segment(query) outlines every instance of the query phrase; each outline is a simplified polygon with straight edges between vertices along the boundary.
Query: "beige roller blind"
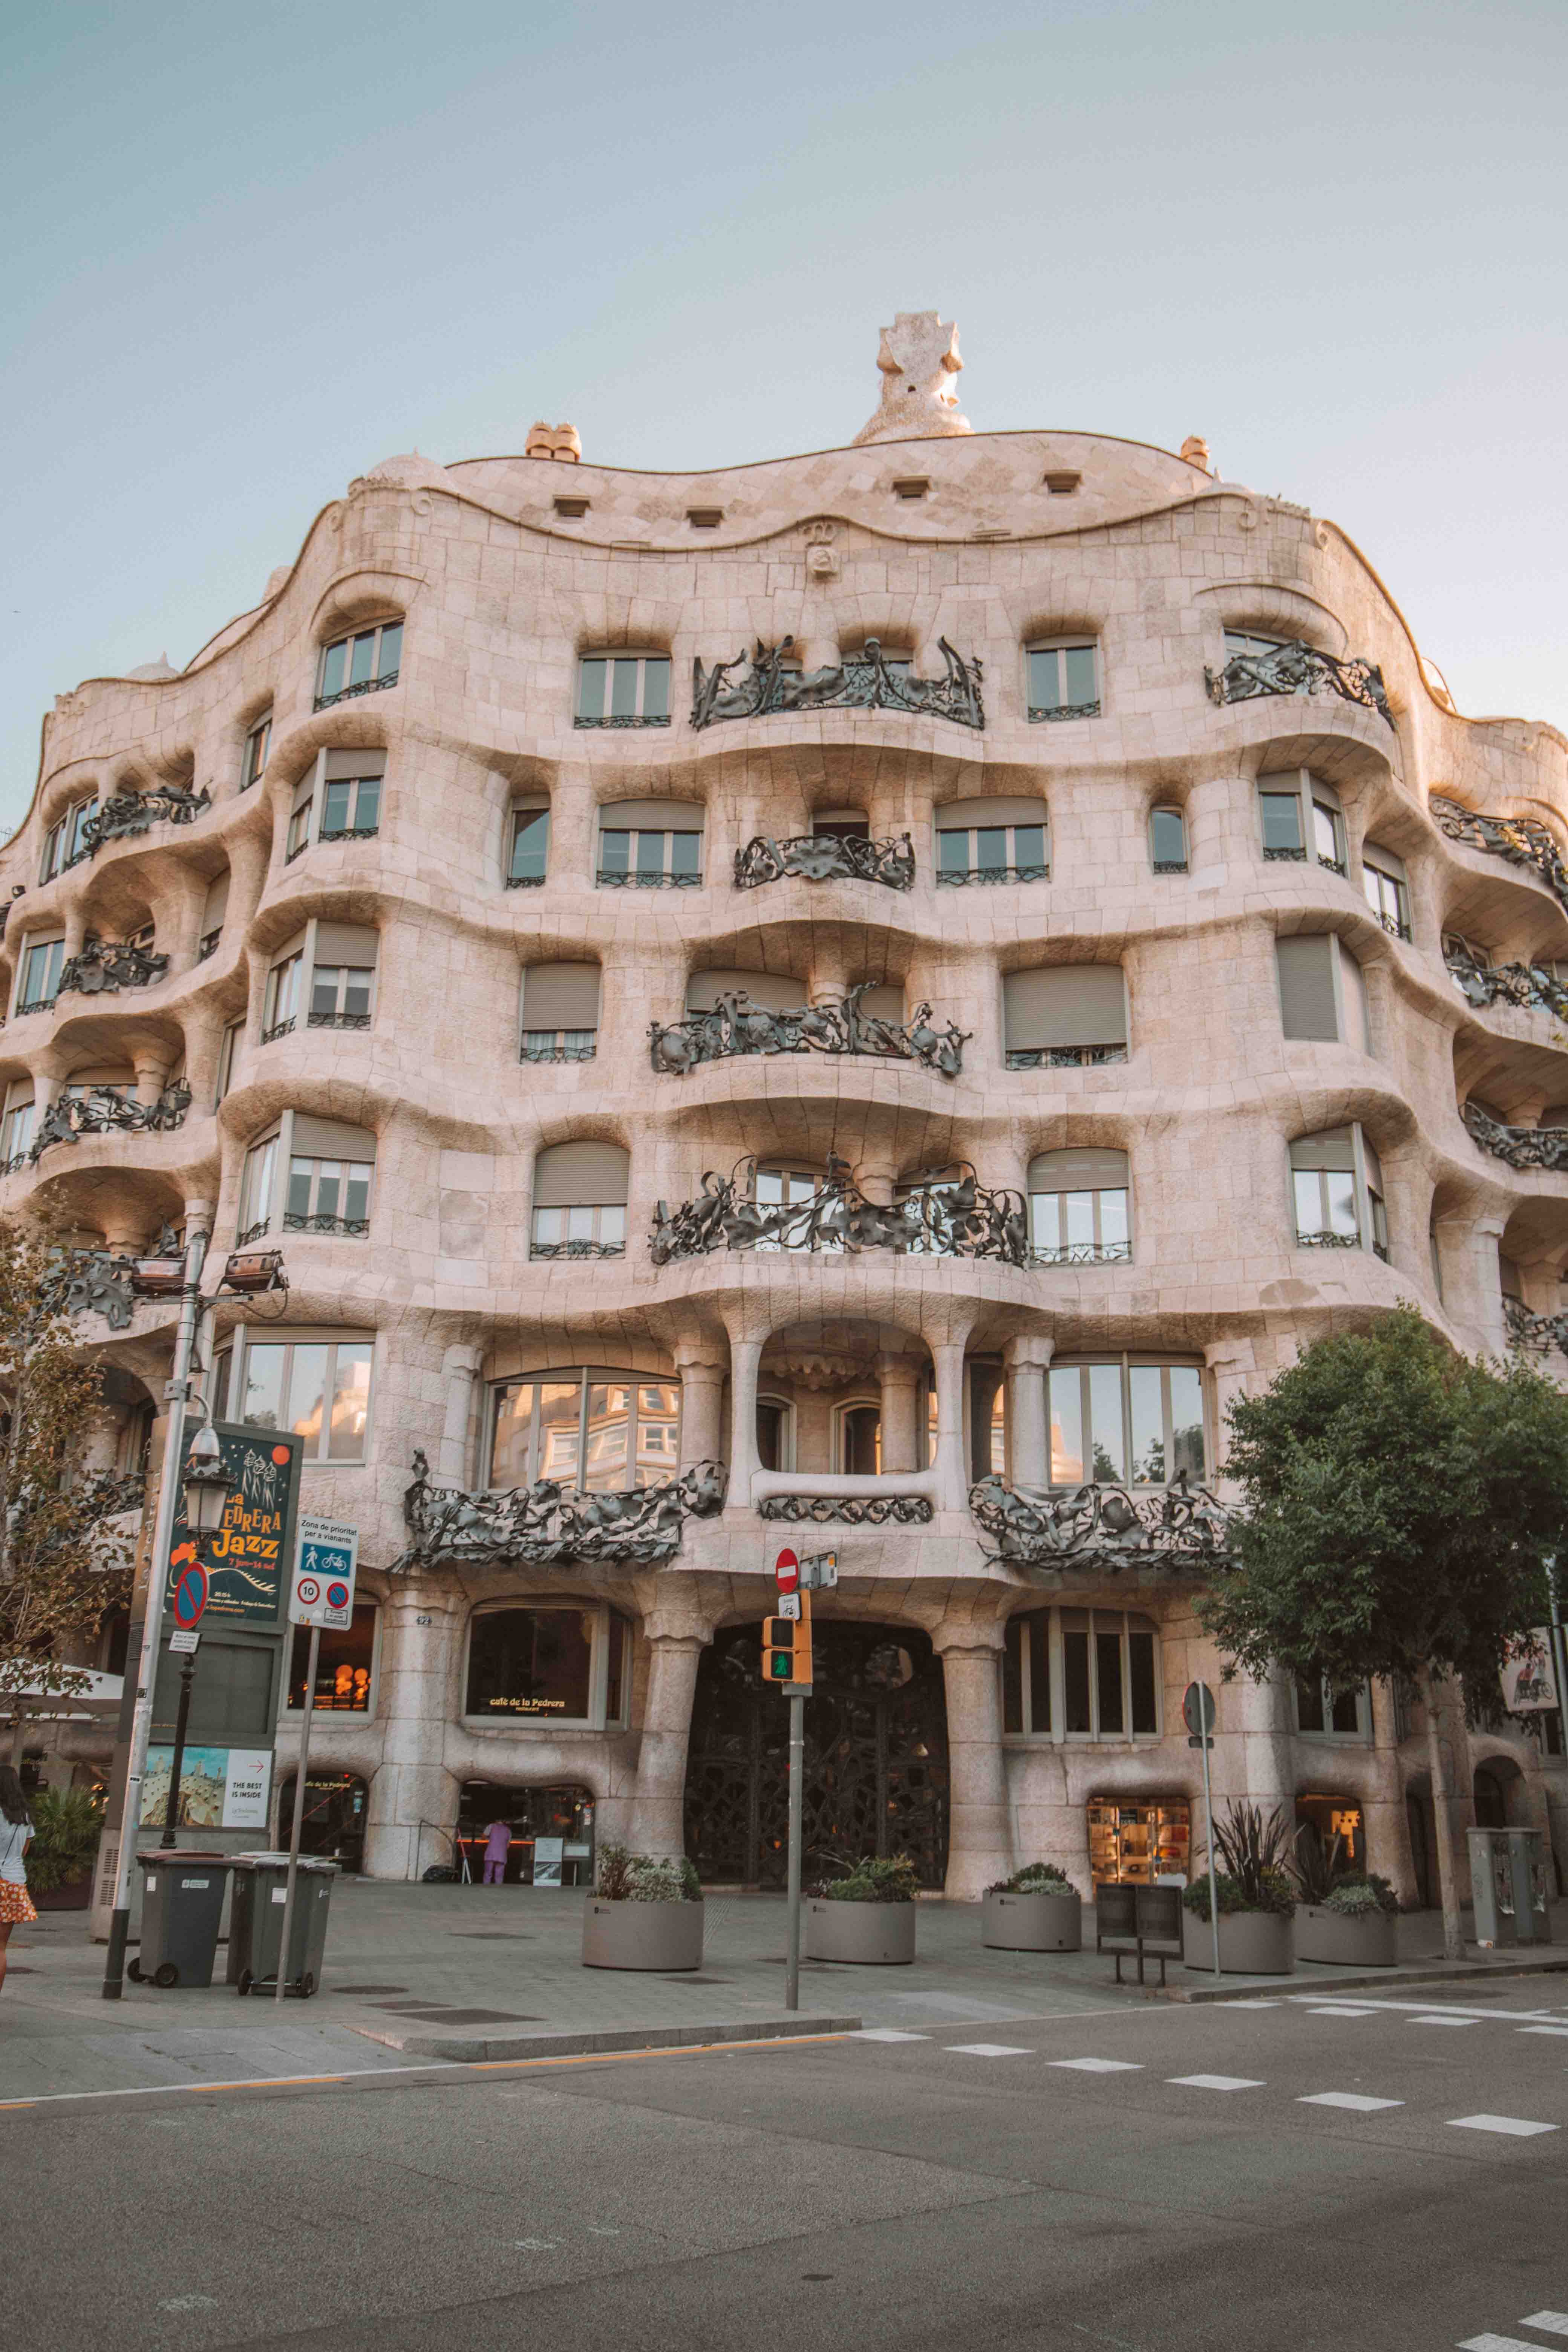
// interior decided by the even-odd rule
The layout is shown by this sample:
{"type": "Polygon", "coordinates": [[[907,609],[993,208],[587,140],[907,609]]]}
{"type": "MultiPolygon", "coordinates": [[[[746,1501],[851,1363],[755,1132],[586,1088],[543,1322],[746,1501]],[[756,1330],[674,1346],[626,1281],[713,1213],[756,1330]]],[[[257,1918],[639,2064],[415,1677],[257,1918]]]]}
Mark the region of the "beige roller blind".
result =
{"type": "Polygon", "coordinates": [[[1127,1188],[1128,1160],[1125,1152],[1109,1149],[1058,1150],[1035,1155],[1029,1163],[1028,1188],[1031,1192],[1041,1192],[1127,1188]]]}
{"type": "Polygon", "coordinates": [[[291,1148],[293,1155],[374,1163],[376,1154],[376,1139],[374,1132],[347,1123],[296,1113],[293,1120],[291,1148]]]}
{"type": "Polygon", "coordinates": [[[1375,842],[1368,841],[1363,845],[1363,864],[1402,882],[1406,880],[1406,871],[1404,862],[1400,856],[1375,842]]]}
{"type": "Polygon", "coordinates": [[[365,747],[359,749],[331,750],[326,754],[325,775],[327,781],[372,777],[384,774],[387,755],[383,748],[365,747]]]}
{"type": "Polygon", "coordinates": [[[544,793],[521,793],[513,795],[509,805],[514,813],[528,813],[548,810],[551,805],[550,795],[544,793]]]}
{"type": "Polygon", "coordinates": [[[1345,1009],[1346,1042],[1360,1050],[1371,1052],[1370,1015],[1364,976],[1355,958],[1340,944],[1338,948],[1338,960],[1345,1009]]]}
{"type": "Polygon", "coordinates": [[[1113,965],[1079,965],[1011,973],[1005,979],[1005,1033],[1007,1050],[1030,1050],[1045,1047],[1121,1044],[1126,1041],[1125,995],[1121,968],[1113,965]]]}
{"type": "Polygon", "coordinates": [[[901,987],[895,985],[883,985],[869,990],[860,1001],[861,1013],[896,1025],[902,1024],[904,1018],[904,998],[901,987]]]}
{"type": "Polygon", "coordinates": [[[205,936],[220,928],[226,918],[230,885],[230,871],[226,866],[209,885],[205,897],[201,925],[201,935],[205,936]]]}
{"type": "Polygon", "coordinates": [[[629,1156],[624,1148],[606,1142],[579,1140],[549,1147],[540,1152],[535,1161],[533,1201],[535,1207],[624,1205],[627,1199],[629,1156]]]}
{"type": "Polygon", "coordinates": [[[68,1087],[102,1087],[109,1086],[135,1088],[136,1079],[134,1069],[127,1065],[91,1066],[73,1071],[66,1083],[68,1087]]]}
{"type": "Polygon", "coordinates": [[[313,764],[299,781],[295,788],[290,811],[296,814],[310,803],[313,794],[316,778],[316,771],[313,764]]]}
{"type": "Polygon", "coordinates": [[[598,814],[601,829],[640,829],[690,832],[702,830],[704,812],[701,804],[666,801],[637,800],[601,805],[598,814]]]}
{"type": "Polygon", "coordinates": [[[273,952],[271,962],[274,969],[286,962],[297,953],[303,952],[307,933],[302,929],[292,936],[273,952]]]}
{"type": "Polygon", "coordinates": [[[374,927],[322,921],[318,923],[314,958],[317,966],[353,966],[359,968],[374,967],[377,961],[378,934],[374,927]]]}
{"type": "Polygon", "coordinates": [[[541,1031],[597,1029],[599,1013],[600,970],[595,963],[561,962],[529,966],[523,977],[523,1024],[526,1029],[541,1031]]]}
{"type": "Polygon", "coordinates": [[[1370,1186],[1381,1198],[1385,1197],[1384,1181],[1380,1160],[1374,1149],[1363,1132],[1363,1150],[1367,1181],[1370,1186]]]}
{"type": "Polygon", "coordinates": [[[1276,943],[1283,1034],[1288,1039],[1331,1042],[1339,1038],[1332,971],[1333,940],[1328,935],[1280,938],[1276,943]]]}
{"type": "Polygon", "coordinates": [[[1354,1163],[1352,1129],[1346,1126],[1297,1139],[1289,1146],[1291,1168],[1303,1171],[1323,1170],[1342,1172],[1352,1172],[1354,1163]]]}
{"type": "Polygon", "coordinates": [[[1043,799],[1026,797],[989,797],[947,804],[935,810],[935,824],[938,831],[1023,824],[1044,825],[1047,818],[1047,804],[1043,799]]]}
{"type": "Polygon", "coordinates": [[[805,983],[791,976],[741,970],[720,969],[693,973],[688,984],[686,1003],[688,1013],[706,1013],[713,1008],[721,993],[731,991],[745,991],[753,1004],[772,1013],[795,1012],[806,1006],[807,997],[805,983]]]}

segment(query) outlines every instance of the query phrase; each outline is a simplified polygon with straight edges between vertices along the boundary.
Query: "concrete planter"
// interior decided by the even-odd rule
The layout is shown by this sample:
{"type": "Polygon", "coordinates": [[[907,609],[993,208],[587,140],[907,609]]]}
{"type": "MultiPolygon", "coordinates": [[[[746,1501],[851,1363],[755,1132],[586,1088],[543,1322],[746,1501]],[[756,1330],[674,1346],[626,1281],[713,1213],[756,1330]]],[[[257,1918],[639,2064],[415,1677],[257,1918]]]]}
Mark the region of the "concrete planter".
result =
{"type": "Polygon", "coordinates": [[[913,1902],[884,1903],[813,1899],[806,1902],[804,1941],[805,1957],[816,1960],[859,1964],[908,1965],[915,1958],[916,1906],[913,1902]]]}
{"type": "Polygon", "coordinates": [[[1079,1951],[1081,1948],[1081,1900],[1076,1890],[1060,1894],[986,1892],[983,1899],[983,1943],[986,1948],[1028,1951],[1079,1951]]]}
{"type": "Polygon", "coordinates": [[[1396,1920],[1394,1915],[1379,1911],[1353,1918],[1321,1906],[1297,1905],[1294,1921],[1294,1948],[1296,1959],[1350,1968],[1392,1967],[1396,1961],[1396,1920]]]}
{"type": "Polygon", "coordinates": [[[668,1902],[605,1901],[591,1895],[584,1905],[581,1959],[585,1967],[666,1972],[700,1968],[702,1958],[704,1907],[701,1902],[668,1902]]]}
{"type": "MultiPolygon", "coordinates": [[[[1288,1975],[1292,1969],[1292,1921],[1289,1916],[1259,1912],[1241,1912],[1220,1916],[1219,1928],[1221,1972],[1246,1975],[1288,1975]]],[[[1213,1971],[1213,1948],[1210,1924],[1190,1912],[1184,1913],[1184,1961],[1188,1968],[1213,1971]]]]}

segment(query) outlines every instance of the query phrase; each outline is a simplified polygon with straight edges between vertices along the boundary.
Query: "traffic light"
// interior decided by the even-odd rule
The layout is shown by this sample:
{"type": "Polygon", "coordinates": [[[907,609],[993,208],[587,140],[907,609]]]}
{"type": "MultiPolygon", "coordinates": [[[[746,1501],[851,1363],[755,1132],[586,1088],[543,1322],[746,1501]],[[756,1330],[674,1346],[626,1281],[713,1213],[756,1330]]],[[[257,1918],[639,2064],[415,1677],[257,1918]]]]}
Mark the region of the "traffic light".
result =
{"type": "Polygon", "coordinates": [[[763,1682],[776,1686],[809,1685],[812,1680],[811,1627],[803,1613],[801,1621],[770,1618],[763,1622],[762,1666],[763,1682]]]}

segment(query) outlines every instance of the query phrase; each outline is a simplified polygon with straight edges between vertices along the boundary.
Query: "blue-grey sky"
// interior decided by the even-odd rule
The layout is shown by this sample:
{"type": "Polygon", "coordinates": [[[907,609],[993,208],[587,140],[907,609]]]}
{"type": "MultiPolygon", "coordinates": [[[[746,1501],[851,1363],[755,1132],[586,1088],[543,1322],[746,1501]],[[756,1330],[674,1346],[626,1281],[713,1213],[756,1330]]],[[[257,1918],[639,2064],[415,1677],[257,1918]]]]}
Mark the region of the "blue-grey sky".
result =
{"type": "Polygon", "coordinates": [[[1,30],[1,420],[10,457],[0,540],[0,825],[23,813],[35,782],[40,716],[61,688],[167,655],[179,666],[297,550],[316,509],[381,457],[416,446],[440,459],[517,450],[532,418],[570,419],[593,460],[656,469],[726,464],[847,441],[875,406],[877,330],[899,309],[939,308],[962,327],[963,407],[976,428],[1085,427],[1174,446],[1202,431],[1225,474],[1332,515],[1367,551],[1465,709],[1568,719],[1561,650],[1568,551],[1564,530],[1568,14],[1561,0],[1317,0],[1310,11],[1225,0],[907,0],[896,10],[515,1],[343,9],[308,0],[31,2],[1,30]]]}

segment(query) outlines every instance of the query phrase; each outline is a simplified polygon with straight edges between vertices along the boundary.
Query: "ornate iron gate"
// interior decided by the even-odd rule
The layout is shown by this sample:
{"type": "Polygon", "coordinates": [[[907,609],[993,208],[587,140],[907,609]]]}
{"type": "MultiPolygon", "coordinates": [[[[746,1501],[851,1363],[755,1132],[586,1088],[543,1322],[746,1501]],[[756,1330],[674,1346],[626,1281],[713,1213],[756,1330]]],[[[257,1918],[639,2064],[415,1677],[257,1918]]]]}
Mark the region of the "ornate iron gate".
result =
{"type": "MultiPolygon", "coordinates": [[[[805,1866],[807,1881],[863,1855],[909,1853],[925,1886],[941,1886],[947,1861],[949,1787],[942,1673],[927,1637],[911,1628],[818,1620],[814,1627],[815,1686],[805,1709],[805,1866]]],[[[786,1869],[788,1707],[778,1693],[763,1690],[760,1671],[761,1625],[727,1628],[717,1635],[700,1664],[693,1710],[685,1797],[685,1847],[705,1882],[784,1885],[786,1869]]]]}

